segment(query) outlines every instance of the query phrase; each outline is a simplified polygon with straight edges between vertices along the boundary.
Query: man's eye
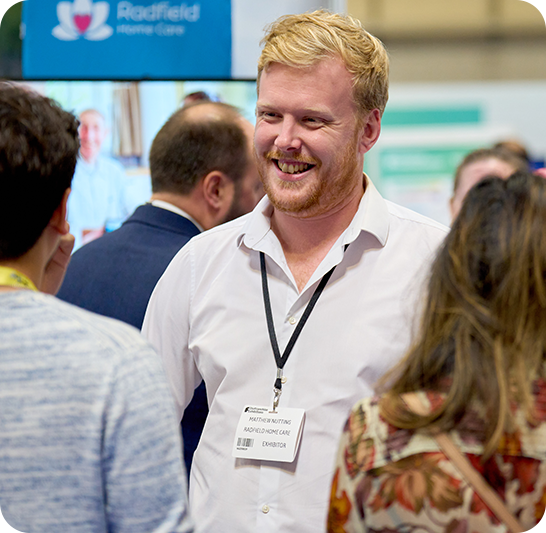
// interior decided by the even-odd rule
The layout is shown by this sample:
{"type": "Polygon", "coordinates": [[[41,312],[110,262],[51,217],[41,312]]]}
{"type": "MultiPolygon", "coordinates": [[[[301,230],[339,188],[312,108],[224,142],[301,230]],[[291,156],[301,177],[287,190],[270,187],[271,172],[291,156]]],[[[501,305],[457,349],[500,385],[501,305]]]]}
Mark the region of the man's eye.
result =
{"type": "Polygon", "coordinates": [[[257,117],[262,118],[270,119],[279,116],[273,111],[267,111],[263,110],[265,111],[257,111],[256,113],[257,117]]]}

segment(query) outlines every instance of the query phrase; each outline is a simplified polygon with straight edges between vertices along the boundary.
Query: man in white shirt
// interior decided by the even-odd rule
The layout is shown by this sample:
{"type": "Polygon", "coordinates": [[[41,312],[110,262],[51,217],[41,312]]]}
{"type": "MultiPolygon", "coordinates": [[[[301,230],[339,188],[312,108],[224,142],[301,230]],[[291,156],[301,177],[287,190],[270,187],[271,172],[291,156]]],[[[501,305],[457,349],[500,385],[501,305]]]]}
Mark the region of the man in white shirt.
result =
{"type": "Polygon", "coordinates": [[[419,291],[417,280],[426,271],[431,257],[447,231],[444,226],[382,199],[369,178],[362,173],[364,155],[378,140],[382,112],[388,99],[388,59],[382,44],[350,17],[319,11],[314,13],[281,17],[269,30],[258,66],[258,93],[255,150],[266,195],[252,213],[194,238],[173,260],[152,294],[142,331],[161,354],[180,417],[191,396],[191,391],[202,379],[206,382],[210,411],[194,460],[190,484],[190,504],[201,531],[246,533],[315,532],[324,530],[337,440],[352,404],[372,393],[375,381],[402,356],[409,343],[411,326],[419,291]]]}
{"type": "Polygon", "coordinates": [[[76,240],[75,249],[103,234],[106,224],[119,225],[129,215],[125,203],[125,172],[122,165],[112,158],[101,154],[102,146],[108,133],[106,122],[102,114],[97,109],[89,109],[82,112],[79,116],[80,153],[73,180],[72,191],[68,204],[68,220],[76,240]]]}

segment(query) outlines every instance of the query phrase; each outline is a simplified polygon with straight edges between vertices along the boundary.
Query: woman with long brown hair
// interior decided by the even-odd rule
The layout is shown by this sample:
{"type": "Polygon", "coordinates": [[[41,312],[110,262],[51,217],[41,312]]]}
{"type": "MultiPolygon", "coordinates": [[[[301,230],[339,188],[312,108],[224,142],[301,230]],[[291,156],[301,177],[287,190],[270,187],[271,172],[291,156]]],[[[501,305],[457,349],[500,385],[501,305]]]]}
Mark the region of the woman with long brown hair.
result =
{"type": "Polygon", "coordinates": [[[471,190],[432,267],[420,329],[405,359],[381,381],[379,397],[363,400],[353,408],[342,435],[332,489],[328,528],[331,533],[351,532],[390,533],[396,532],[503,533],[512,530],[487,503],[445,452],[434,436],[445,433],[496,493],[519,522],[522,531],[532,528],[543,517],[546,499],[546,179],[520,172],[505,181],[496,178],[484,180],[471,190]],[[409,398],[420,401],[421,408],[412,407],[409,398]]]}

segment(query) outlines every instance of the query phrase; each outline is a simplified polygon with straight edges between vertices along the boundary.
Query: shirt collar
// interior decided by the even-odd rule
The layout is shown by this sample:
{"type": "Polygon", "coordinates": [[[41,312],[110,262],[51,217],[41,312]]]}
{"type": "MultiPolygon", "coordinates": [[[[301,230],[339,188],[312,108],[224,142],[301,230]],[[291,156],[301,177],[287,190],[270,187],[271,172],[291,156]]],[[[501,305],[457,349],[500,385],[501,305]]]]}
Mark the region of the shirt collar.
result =
{"type": "Polygon", "coordinates": [[[259,202],[249,216],[246,222],[242,227],[237,239],[238,246],[243,242],[249,248],[254,248],[265,236],[269,232],[271,224],[270,219],[273,211],[273,207],[266,194],[259,202]]]}
{"type": "Polygon", "coordinates": [[[80,167],[82,167],[88,171],[91,171],[97,168],[99,164],[100,155],[96,158],[94,162],[89,162],[82,157],[80,153],[78,156],[78,160],[77,160],[80,167]]]}
{"type": "Polygon", "coordinates": [[[386,245],[389,229],[389,211],[386,203],[368,176],[364,173],[364,178],[366,181],[366,190],[360,202],[358,210],[350,225],[345,232],[345,236],[343,240],[343,244],[348,244],[352,242],[359,236],[361,232],[366,232],[374,235],[382,246],[386,245]]]}
{"type": "MultiPolygon", "coordinates": [[[[345,231],[340,242],[343,246],[352,242],[357,239],[361,232],[366,232],[375,236],[381,246],[384,246],[387,240],[389,229],[389,216],[387,204],[366,174],[363,175],[366,182],[366,190],[360,202],[358,210],[349,226],[345,231]]],[[[270,218],[273,211],[273,206],[265,195],[252,212],[238,235],[237,244],[244,243],[248,248],[255,249],[258,244],[267,234],[270,230],[270,218]]]]}
{"type": "Polygon", "coordinates": [[[152,206],[167,210],[177,214],[189,220],[202,232],[204,231],[201,225],[191,216],[186,212],[178,207],[168,202],[161,200],[154,200],[150,202],[152,206]]]}

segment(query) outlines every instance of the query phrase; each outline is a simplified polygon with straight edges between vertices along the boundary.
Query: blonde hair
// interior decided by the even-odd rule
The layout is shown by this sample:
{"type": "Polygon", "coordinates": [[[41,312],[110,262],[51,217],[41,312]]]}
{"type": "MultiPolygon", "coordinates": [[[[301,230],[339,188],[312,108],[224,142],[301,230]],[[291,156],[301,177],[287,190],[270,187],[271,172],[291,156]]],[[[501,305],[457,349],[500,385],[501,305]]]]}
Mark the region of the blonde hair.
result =
{"type": "Polygon", "coordinates": [[[259,87],[261,75],[272,62],[299,68],[309,67],[321,60],[331,57],[340,57],[353,79],[353,97],[361,115],[377,109],[383,114],[388,98],[388,86],[389,62],[387,53],[382,43],[364,29],[359,21],[349,16],[333,13],[323,10],[318,10],[313,12],[280,17],[266,29],[266,35],[261,43],[264,47],[258,62],[258,73],[257,82],[259,87]]]}
{"type": "Polygon", "coordinates": [[[533,381],[545,377],[546,343],[546,240],[542,237],[546,223],[546,179],[519,171],[506,181],[498,178],[485,179],[468,193],[460,213],[432,267],[424,313],[418,337],[404,360],[382,379],[382,386],[389,388],[380,402],[381,416],[398,428],[448,431],[458,426],[471,401],[477,401],[485,410],[484,441],[486,458],[496,451],[503,434],[514,429],[514,419],[509,405],[514,402],[521,407],[529,423],[534,423],[536,413],[533,398],[533,381]],[[408,411],[398,395],[417,390],[447,392],[446,401],[428,416],[422,417],[408,411]]]}

